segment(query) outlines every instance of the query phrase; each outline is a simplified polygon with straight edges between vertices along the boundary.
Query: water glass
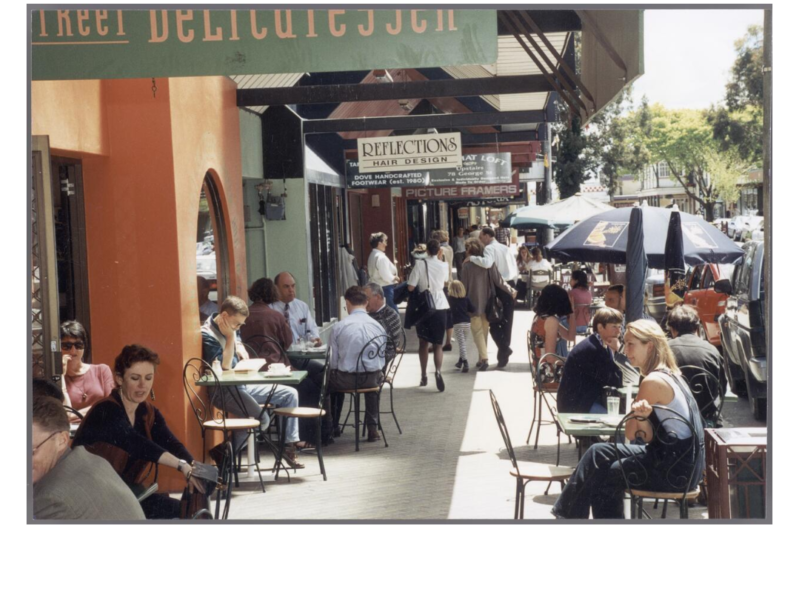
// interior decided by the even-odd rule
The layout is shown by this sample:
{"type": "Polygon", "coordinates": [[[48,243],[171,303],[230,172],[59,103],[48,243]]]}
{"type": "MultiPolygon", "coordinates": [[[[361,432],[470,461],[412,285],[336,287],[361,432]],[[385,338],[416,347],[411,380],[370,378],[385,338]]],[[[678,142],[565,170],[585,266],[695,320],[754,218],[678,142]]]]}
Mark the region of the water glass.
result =
{"type": "Polygon", "coordinates": [[[607,397],[607,411],[609,415],[618,415],[619,411],[620,401],[618,397],[607,397]]]}

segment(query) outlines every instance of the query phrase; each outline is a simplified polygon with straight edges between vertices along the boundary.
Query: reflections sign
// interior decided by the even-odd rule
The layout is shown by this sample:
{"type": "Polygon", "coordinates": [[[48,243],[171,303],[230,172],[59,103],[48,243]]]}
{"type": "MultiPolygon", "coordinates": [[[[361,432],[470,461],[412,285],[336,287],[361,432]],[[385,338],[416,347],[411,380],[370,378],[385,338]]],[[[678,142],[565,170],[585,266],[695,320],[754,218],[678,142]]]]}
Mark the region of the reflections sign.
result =
{"type": "Polygon", "coordinates": [[[444,65],[493,64],[497,57],[497,18],[494,10],[386,10],[353,9],[345,10],[31,10],[32,75],[34,80],[101,79],[350,71],[379,69],[435,67],[444,65]]]}
{"type": "Polygon", "coordinates": [[[360,173],[374,173],[418,170],[422,168],[431,169],[438,169],[450,167],[458,167],[462,166],[461,133],[455,133],[365,138],[358,139],[358,165],[360,173]]]}
{"type": "Polygon", "coordinates": [[[394,172],[361,173],[357,160],[346,160],[346,171],[347,187],[353,189],[420,186],[445,186],[449,185],[462,186],[477,184],[512,183],[511,153],[463,154],[461,166],[448,169],[422,169],[394,172]]]}

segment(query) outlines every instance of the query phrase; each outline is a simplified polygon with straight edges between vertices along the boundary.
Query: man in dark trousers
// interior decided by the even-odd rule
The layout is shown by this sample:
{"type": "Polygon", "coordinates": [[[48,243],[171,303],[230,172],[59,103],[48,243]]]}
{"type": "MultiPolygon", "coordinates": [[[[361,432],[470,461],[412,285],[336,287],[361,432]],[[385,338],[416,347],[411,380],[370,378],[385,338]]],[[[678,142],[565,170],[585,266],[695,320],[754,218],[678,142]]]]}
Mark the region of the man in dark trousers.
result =
{"type": "MultiPolygon", "coordinates": [[[[684,373],[689,383],[704,419],[715,419],[720,396],[724,396],[727,384],[722,355],[713,345],[699,337],[700,320],[696,310],[688,306],[680,305],[671,310],[666,321],[673,339],[668,342],[672,350],[679,368],[692,366],[701,368],[710,373],[719,383],[719,390],[712,390],[703,378],[688,368],[684,373]]],[[[719,422],[713,425],[720,426],[719,422]]]]}
{"type": "Polygon", "coordinates": [[[558,412],[571,413],[607,413],[604,387],[609,386],[619,389],[622,385],[622,374],[614,359],[614,355],[620,348],[619,337],[623,319],[623,314],[613,308],[602,308],[597,311],[592,323],[595,333],[576,345],[568,355],[557,395],[558,412]]]}

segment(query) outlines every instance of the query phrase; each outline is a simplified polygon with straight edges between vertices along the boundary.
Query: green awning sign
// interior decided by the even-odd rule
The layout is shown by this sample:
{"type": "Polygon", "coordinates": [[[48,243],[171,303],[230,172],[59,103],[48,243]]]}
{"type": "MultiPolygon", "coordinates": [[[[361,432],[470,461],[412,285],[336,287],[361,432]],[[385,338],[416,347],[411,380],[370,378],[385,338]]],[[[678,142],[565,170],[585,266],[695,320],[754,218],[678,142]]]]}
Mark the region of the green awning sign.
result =
{"type": "Polygon", "coordinates": [[[387,10],[356,9],[344,10],[32,10],[32,78],[36,80],[99,79],[323,72],[402,68],[418,68],[473,64],[493,64],[497,58],[497,29],[496,10],[387,10]]]}

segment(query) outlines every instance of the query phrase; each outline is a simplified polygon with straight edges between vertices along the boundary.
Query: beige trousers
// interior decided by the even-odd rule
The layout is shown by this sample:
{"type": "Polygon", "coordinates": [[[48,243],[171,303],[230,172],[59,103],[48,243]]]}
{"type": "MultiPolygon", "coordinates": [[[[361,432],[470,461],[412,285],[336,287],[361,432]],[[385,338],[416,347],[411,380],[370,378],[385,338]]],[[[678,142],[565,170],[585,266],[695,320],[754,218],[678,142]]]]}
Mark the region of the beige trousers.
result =
{"type": "Polygon", "coordinates": [[[473,338],[478,350],[479,356],[479,360],[484,361],[488,360],[488,354],[487,347],[489,332],[489,323],[485,315],[480,315],[471,318],[470,324],[473,338]]]}

